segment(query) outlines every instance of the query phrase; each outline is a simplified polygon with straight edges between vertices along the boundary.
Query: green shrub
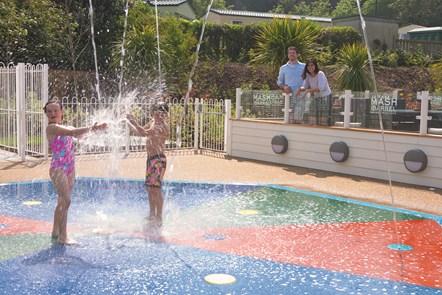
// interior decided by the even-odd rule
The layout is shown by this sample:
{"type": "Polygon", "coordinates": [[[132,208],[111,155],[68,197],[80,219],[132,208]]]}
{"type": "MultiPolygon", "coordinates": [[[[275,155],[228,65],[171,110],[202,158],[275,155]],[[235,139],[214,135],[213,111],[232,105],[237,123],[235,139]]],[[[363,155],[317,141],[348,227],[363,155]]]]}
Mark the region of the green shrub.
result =
{"type": "Polygon", "coordinates": [[[330,47],[331,51],[335,51],[340,49],[346,44],[358,43],[361,39],[361,35],[356,29],[349,27],[344,27],[338,26],[334,27],[328,27],[321,29],[318,41],[322,45],[330,47]]]}
{"type": "Polygon", "coordinates": [[[368,53],[366,48],[363,44],[357,43],[359,44],[344,45],[338,56],[336,65],[337,71],[336,70],[337,77],[336,79],[341,89],[356,91],[372,90],[373,86],[373,81],[367,69],[368,63],[368,53]]]}

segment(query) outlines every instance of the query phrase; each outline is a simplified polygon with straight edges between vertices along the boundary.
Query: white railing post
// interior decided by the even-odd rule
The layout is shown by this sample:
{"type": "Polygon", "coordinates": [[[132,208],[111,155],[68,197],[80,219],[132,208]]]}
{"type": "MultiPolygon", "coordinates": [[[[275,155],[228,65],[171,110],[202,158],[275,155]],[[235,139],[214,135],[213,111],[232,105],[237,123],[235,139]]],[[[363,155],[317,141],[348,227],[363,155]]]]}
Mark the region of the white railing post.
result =
{"type": "Polygon", "coordinates": [[[236,88],[236,119],[240,119],[241,117],[241,99],[242,93],[241,88],[236,88]]]}
{"type": "Polygon", "coordinates": [[[351,112],[351,108],[352,92],[351,90],[345,90],[344,105],[344,112],[342,112],[340,113],[344,115],[344,120],[343,127],[346,128],[350,128],[350,117],[354,114],[351,112]]]}
{"type": "Polygon", "coordinates": [[[284,99],[284,124],[288,124],[290,121],[290,111],[291,113],[290,104],[290,99],[292,95],[292,93],[286,94],[288,93],[283,93],[284,99]]]}
{"type": "MultiPolygon", "coordinates": [[[[44,106],[49,99],[48,88],[48,65],[44,63],[43,69],[42,90],[42,98],[43,104],[44,106]]],[[[46,137],[46,126],[48,125],[48,121],[46,116],[43,110],[41,110],[43,113],[42,137],[44,159],[47,160],[48,158],[48,149],[49,149],[48,145],[48,141],[46,137]]]]}
{"type": "Polygon", "coordinates": [[[128,124],[125,124],[125,142],[125,153],[126,157],[128,154],[129,156],[131,143],[130,132],[130,126],[129,128],[128,124]]]}
{"type": "Polygon", "coordinates": [[[231,124],[230,119],[231,115],[231,101],[232,100],[229,99],[225,100],[225,109],[224,128],[224,150],[229,156],[231,153],[231,139],[230,141],[231,133],[231,124]]]}
{"type": "Polygon", "coordinates": [[[26,143],[26,127],[25,118],[26,120],[25,111],[25,63],[19,63],[16,69],[16,91],[17,99],[16,97],[17,121],[17,142],[18,154],[24,162],[25,159],[26,143]]]}
{"type": "Polygon", "coordinates": [[[369,98],[370,100],[370,91],[368,90],[367,89],[364,93],[364,99],[368,100],[369,98]]]}
{"type": "Polygon", "coordinates": [[[194,149],[198,149],[199,147],[199,107],[199,98],[195,98],[194,107],[194,149]]]}
{"type": "Polygon", "coordinates": [[[415,118],[420,120],[420,134],[423,135],[427,134],[427,132],[428,120],[432,120],[432,116],[428,116],[428,103],[430,99],[429,95],[429,91],[421,91],[423,92],[417,94],[417,99],[421,101],[421,106],[420,115],[416,116],[417,117],[415,118]]]}
{"type": "Polygon", "coordinates": [[[396,88],[395,91],[394,89],[392,93],[393,101],[396,101],[397,103],[398,99],[398,91],[396,88]]]}
{"type": "Polygon", "coordinates": [[[199,124],[199,144],[198,148],[201,147],[203,147],[203,126],[204,124],[203,119],[204,119],[203,115],[203,111],[204,105],[206,102],[207,105],[207,101],[208,100],[204,101],[204,99],[201,99],[199,109],[200,110],[202,111],[198,111],[197,116],[198,114],[199,119],[198,119],[201,124],[199,124]]]}

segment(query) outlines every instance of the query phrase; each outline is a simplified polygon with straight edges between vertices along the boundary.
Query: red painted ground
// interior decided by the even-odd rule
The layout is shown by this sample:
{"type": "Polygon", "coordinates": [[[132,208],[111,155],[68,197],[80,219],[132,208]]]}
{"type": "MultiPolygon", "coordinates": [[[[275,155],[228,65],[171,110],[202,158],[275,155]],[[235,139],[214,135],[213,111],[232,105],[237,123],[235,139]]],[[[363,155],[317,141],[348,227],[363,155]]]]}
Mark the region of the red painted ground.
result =
{"type": "Polygon", "coordinates": [[[179,236],[167,237],[166,242],[203,249],[287,263],[314,267],[341,272],[416,284],[436,288],[442,288],[442,227],[433,220],[412,220],[410,221],[398,221],[397,226],[401,236],[396,236],[396,229],[394,221],[379,222],[302,225],[294,225],[270,227],[215,229],[202,232],[185,233],[179,236]],[[387,246],[391,244],[405,244],[414,248],[410,251],[403,251],[391,250],[387,246]],[[228,237],[223,240],[205,240],[203,234],[222,234],[228,237]]]}
{"type": "Polygon", "coordinates": [[[8,216],[0,216],[0,224],[4,224],[8,226],[5,228],[0,228],[0,235],[10,235],[31,234],[46,233],[50,234],[52,229],[52,223],[21,218],[8,216]]]}
{"type": "MultiPolygon", "coordinates": [[[[394,221],[325,224],[258,227],[220,228],[194,232],[187,232],[173,236],[155,236],[158,240],[179,245],[285,263],[315,267],[328,270],[416,284],[436,288],[442,288],[442,227],[433,220],[411,220],[409,221],[398,221],[395,225],[394,221]],[[403,251],[391,250],[387,246],[391,244],[404,244],[414,248],[410,251],[403,251]],[[204,238],[205,234],[226,235],[226,240],[209,240],[204,238]],[[396,236],[396,225],[400,234],[396,236]]],[[[9,235],[51,233],[52,223],[7,216],[0,216],[0,223],[8,226],[0,229],[0,235],[9,235]]]]}

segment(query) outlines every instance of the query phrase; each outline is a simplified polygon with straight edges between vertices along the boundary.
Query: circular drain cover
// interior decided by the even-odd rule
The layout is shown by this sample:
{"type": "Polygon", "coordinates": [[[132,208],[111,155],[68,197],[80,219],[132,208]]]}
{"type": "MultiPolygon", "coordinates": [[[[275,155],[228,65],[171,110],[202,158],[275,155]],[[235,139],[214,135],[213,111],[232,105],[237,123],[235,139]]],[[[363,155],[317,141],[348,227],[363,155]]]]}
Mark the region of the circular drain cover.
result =
{"type": "Polygon", "coordinates": [[[219,285],[224,284],[231,284],[235,282],[236,282],[236,278],[230,275],[226,274],[211,274],[204,277],[204,279],[205,281],[211,284],[215,284],[219,285]]]}
{"type": "Polygon", "coordinates": [[[92,233],[97,234],[111,234],[115,232],[115,230],[111,228],[102,228],[98,227],[100,228],[94,228],[92,231],[92,233]]]}
{"type": "Polygon", "coordinates": [[[226,239],[226,236],[223,234],[204,234],[202,237],[206,240],[222,240],[226,239]]]}
{"type": "Polygon", "coordinates": [[[35,205],[39,205],[43,203],[39,201],[26,201],[21,203],[24,205],[26,205],[30,206],[35,205]]]}
{"type": "Polygon", "coordinates": [[[261,213],[257,210],[247,209],[243,209],[245,210],[240,210],[239,213],[243,215],[258,215],[261,213]]]}
{"type": "Polygon", "coordinates": [[[408,245],[402,244],[389,244],[387,247],[390,249],[394,250],[403,251],[409,251],[413,250],[413,247],[408,245]]]}

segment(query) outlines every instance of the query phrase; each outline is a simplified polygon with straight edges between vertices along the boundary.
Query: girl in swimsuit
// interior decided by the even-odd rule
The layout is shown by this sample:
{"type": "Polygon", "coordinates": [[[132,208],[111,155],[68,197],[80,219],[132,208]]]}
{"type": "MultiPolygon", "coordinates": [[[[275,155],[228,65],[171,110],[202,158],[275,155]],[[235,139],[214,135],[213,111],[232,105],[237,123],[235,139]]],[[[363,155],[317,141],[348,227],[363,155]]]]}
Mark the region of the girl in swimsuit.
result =
{"type": "Polygon", "coordinates": [[[67,219],[68,211],[71,201],[71,192],[73,188],[75,180],[75,157],[74,146],[72,137],[79,137],[91,131],[101,130],[107,127],[106,123],[100,124],[96,123],[92,126],[75,128],[74,127],[61,125],[63,110],[61,103],[57,100],[53,99],[48,101],[43,109],[48,119],[49,123],[46,129],[47,138],[49,142],[52,152],[52,158],[50,166],[49,174],[58,195],[58,202],[54,214],[54,220],[52,232],[52,238],[61,244],[74,244],[75,241],[67,237],[67,219]]]}

